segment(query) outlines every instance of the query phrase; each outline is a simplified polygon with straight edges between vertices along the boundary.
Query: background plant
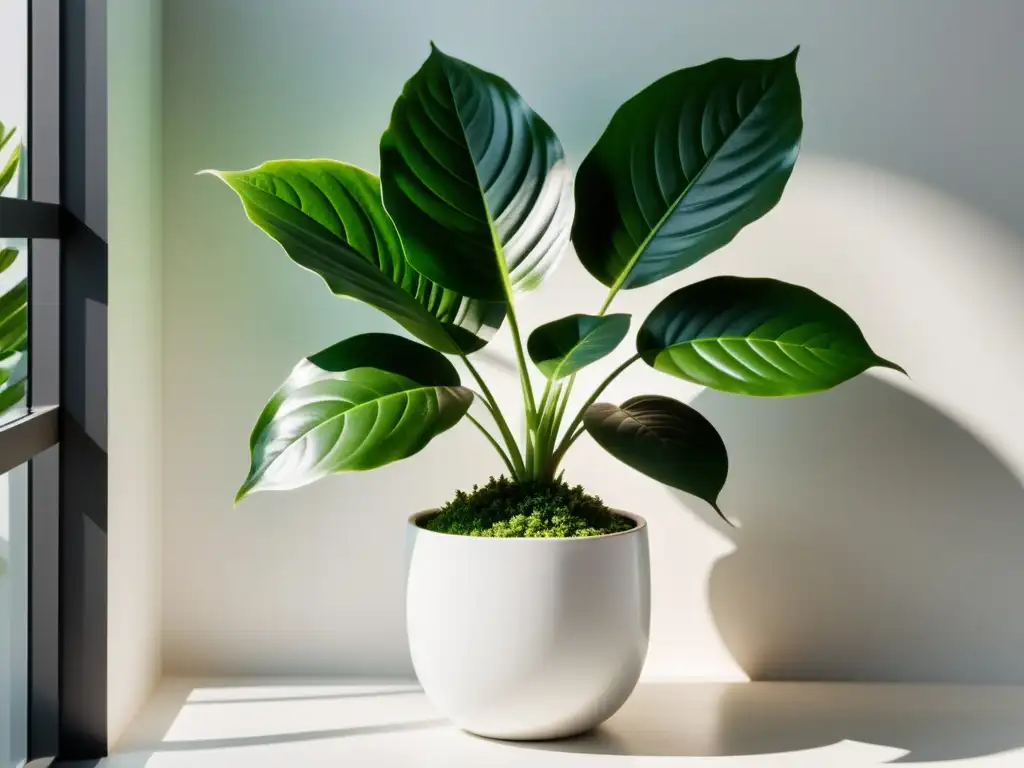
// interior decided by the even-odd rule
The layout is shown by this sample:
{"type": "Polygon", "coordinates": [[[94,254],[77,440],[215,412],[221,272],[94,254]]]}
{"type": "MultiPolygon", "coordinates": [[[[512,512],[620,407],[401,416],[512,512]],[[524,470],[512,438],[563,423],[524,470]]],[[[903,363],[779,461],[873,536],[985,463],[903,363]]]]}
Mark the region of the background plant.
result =
{"type": "MultiPolygon", "coordinates": [[[[28,315],[28,287],[27,278],[23,278],[0,296],[0,415],[8,411],[24,399],[27,377],[28,315]]],[[[21,142],[15,140],[16,128],[6,128],[0,121],[0,196],[13,183],[17,183],[22,150],[21,142]]],[[[8,271],[18,259],[19,252],[15,247],[2,246],[0,250],[0,275],[8,271]]]]}
{"type": "Polygon", "coordinates": [[[617,294],[672,276],[722,247],[778,202],[796,160],[803,130],[795,52],[774,60],[719,60],[668,74],[619,107],[573,181],[558,137],[506,81],[434,48],[399,95],[380,143],[381,177],[333,160],[278,160],[242,172],[213,172],[237,193],[250,220],[279,242],[294,262],[320,275],[333,293],[362,301],[388,314],[420,342],[379,332],[351,337],[300,362],[268,403],[251,434],[251,469],[238,494],[302,486],[334,472],[371,469],[411,455],[463,418],[470,420],[500,455],[512,480],[522,483],[551,482],[570,447],[585,432],[616,458],[647,475],[704,499],[715,507],[729,468],[726,449],[714,427],[692,407],[665,396],[643,395],[617,405],[596,402],[611,380],[641,361],[666,374],[731,393],[766,397],[808,394],[831,388],[873,366],[898,367],[875,354],[847,313],[806,288],[770,279],[721,276],[682,287],[660,302],[638,327],[635,350],[616,366],[576,412],[567,409],[577,371],[613,353],[630,331],[631,316],[608,313],[617,294]],[[585,269],[609,290],[596,313],[564,316],[525,334],[516,315],[515,296],[540,286],[571,241],[585,269]],[[490,389],[470,358],[507,321],[514,345],[526,420],[525,435],[518,441],[490,389]],[[447,355],[461,359],[478,388],[465,387],[447,355]],[[483,404],[492,428],[468,412],[474,399],[483,404]],[[527,357],[545,379],[535,388],[527,357]]]}

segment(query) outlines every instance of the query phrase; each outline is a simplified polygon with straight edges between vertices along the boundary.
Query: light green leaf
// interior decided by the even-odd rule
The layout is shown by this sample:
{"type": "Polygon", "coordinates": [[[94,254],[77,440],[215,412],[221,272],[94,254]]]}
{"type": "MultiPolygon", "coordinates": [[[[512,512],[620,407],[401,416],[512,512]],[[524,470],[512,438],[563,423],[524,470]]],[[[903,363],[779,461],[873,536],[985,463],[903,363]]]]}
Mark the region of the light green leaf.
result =
{"type": "Polygon", "coordinates": [[[16,261],[19,251],[14,248],[7,247],[0,250],[0,273],[2,273],[8,269],[16,261]]]}
{"type": "Polygon", "coordinates": [[[21,156],[22,148],[20,144],[15,146],[2,169],[0,172],[0,194],[2,194],[16,175],[21,156]]]}
{"type": "Polygon", "coordinates": [[[429,279],[467,296],[494,301],[510,301],[512,289],[527,290],[537,286],[554,267],[568,242],[573,208],[571,175],[561,145],[551,129],[505,80],[445,54],[433,46],[429,58],[405,86],[393,109],[390,125],[381,140],[381,171],[384,201],[405,242],[410,264],[429,279]]]}
{"type": "Polygon", "coordinates": [[[684,287],[673,293],[656,306],[637,334],[637,349],[643,359],[657,369],[683,379],[726,392],[766,397],[808,394],[829,389],[876,365],[903,371],[899,366],[880,357],[871,349],[855,321],[840,308],[806,288],[771,279],[760,278],[716,277],[684,287]]]}
{"type": "Polygon", "coordinates": [[[423,449],[431,439],[457,423],[472,405],[473,391],[460,386],[458,372],[444,356],[421,344],[390,334],[370,333],[349,338],[300,362],[265,408],[254,429],[250,441],[251,467],[235,501],[254,491],[298,488],[336,472],[372,469],[410,456],[423,449]]]}
{"type": "Polygon", "coordinates": [[[16,128],[12,126],[9,129],[0,121],[0,152],[7,145],[16,132],[16,128]]]}
{"type": "Polygon", "coordinates": [[[647,395],[631,398],[620,406],[604,403],[592,404],[585,413],[584,427],[597,443],[619,460],[640,472],[667,485],[692,494],[708,502],[724,520],[728,521],[718,506],[717,499],[725,483],[728,472],[728,458],[725,446],[719,434],[706,418],[689,406],[668,397],[647,395]]]}
{"type": "Polygon", "coordinates": [[[566,377],[611,353],[627,334],[631,317],[625,313],[601,316],[574,314],[543,325],[532,332],[528,340],[527,349],[532,360],[545,377],[554,380],[566,377]]]}
{"type": "Polygon", "coordinates": [[[426,280],[408,266],[397,230],[382,204],[379,179],[366,171],[332,160],[285,160],[268,162],[249,171],[213,172],[238,194],[251,221],[280,243],[294,262],[320,275],[335,294],[360,300],[388,314],[411,333],[440,351],[452,353],[475,351],[485,345],[504,317],[504,305],[467,299],[426,280]]]}
{"type": "Polygon", "coordinates": [[[614,288],[638,288],[682,270],[730,242],[742,228],[768,212],[779,199],[797,157],[802,130],[801,100],[794,53],[776,60],[721,59],[666,75],[623,104],[579,169],[576,184],[576,217],[571,237],[584,267],[601,282],[614,288]]]}

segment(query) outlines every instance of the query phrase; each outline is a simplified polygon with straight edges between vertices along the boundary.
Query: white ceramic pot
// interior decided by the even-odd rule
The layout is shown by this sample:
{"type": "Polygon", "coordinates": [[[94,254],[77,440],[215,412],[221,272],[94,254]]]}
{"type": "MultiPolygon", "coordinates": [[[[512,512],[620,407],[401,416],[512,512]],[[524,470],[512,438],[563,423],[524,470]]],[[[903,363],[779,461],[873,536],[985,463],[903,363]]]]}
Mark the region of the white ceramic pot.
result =
{"type": "Polygon", "coordinates": [[[629,531],[593,537],[569,538],[487,538],[434,533],[417,525],[435,510],[411,516],[408,527],[407,627],[413,665],[427,698],[460,728],[485,737],[521,740],[555,739],[580,733],[599,725],[621,707],[637,683],[648,648],[650,613],[649,554],[646,521],[630,514],[637,525],[629,531]]]}

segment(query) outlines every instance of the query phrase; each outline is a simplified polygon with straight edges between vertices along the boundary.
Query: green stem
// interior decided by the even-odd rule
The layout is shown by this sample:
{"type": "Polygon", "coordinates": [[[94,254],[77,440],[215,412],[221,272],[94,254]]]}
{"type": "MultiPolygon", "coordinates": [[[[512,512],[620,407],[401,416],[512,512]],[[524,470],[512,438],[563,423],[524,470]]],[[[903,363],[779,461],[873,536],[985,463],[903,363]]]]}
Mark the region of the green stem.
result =
{"type": "Polygon", "coordinates": [[[518,476],[511,460],[497,441],[485,427],[475,418],[467,412],[466,417],[475,425],[491,444],[501,457],[509,471],[511,479],[514,479],[518,476]]]}
{"type": "Polygon", "coordinates": [[[548,418],[545,434],[545,452],[546,460],[550,463],[554,450],[561,421],[561,416],[564,410],[562,395],[565,389],[571,382],[557,384],[547,410],[548,418]]]}
{"type": "Polygon", "coordinates": [[[562,397],[556,407],[556,411],[553,423],[553,438],[557,438],[558,432],[561,426],[565,411],[569,402],[572,388],[575,382],[576,374],[573,374],[569,379],[562,392],[562,397]]]}
{"type": "Polygon", "coordinates": [[[610,383],[638,359],[641,355],[637,354],[628,359],[614,370],[596,389],[582,406],[577,414],[567,428],[565,436],[554,454],[554,469],[579,435],[575,430],[580,426],[587,410],[596,400],[610,383]]]}
{"type": "Polygon", "coordinates": [[[561,456],[565,454],[574,443],[585,431],[584,427],[580,426],[569,438],[565,446],[562,450],[561,455],[557,458],[561,459],[561,456]]]}
{"type": "MultiPolygon", "coordinates": [[[[556,436],[560,428],[565,409],[570,397],[577,376],[574,373],[570,378],[564,390],[564,398],[554,419],[553,428],[556,436]]],[[[612,285],[603,303],[598,312],[598,316],[603,316],[617,294],[630,270],[626,270],[612,285]]],[[[566,437],[570,437],[571,429],[566,432],[566,437]]],[[[557,468],[557,460],[553,469],[557,468]]]]}
{"type": "Polygon", "coordinates": [[[552,393],[552,381],[548,378],[545,385],[538,410],[542,417],[548,405],[548,400],[552,393]]]}
{"type": "Polygon", "coordinates": [[[534,458],[533,470],[535,478],[550,479],[548,475],[553,446],[552,429],[552,424],[557,406],[558,397],[561,391],[561,384],[554,384],[550,379],[545,387],[540,407],[540,421],[536,433],[536,448],[534,458]]]}
{"type": "Polygon", "coordinates": [[[527,366],[520,332],[511,297],[511,291],[509,291],[509,299],[507,303],[507,315],[516,353],[521,383],[527,410],[528,424],[537,417],[537,408],[527,366]]]}
{"type": "Polygon", "coordinates": [[[526,470],[519,447],[506,421],[501,412],[496,400],[482,377],[465,354],[460,354],[462,360],[480,387],[485,402],[508,448],[508,454],[515,468],[515,479],[525,476],[526,470]]]}
{"type": "Polygon", "coordinates": [[[607,296],[598,313],[598,316],[603,316],[609,307],[621,286],[621,281],[617,281],[611,288],[607,296]]]}

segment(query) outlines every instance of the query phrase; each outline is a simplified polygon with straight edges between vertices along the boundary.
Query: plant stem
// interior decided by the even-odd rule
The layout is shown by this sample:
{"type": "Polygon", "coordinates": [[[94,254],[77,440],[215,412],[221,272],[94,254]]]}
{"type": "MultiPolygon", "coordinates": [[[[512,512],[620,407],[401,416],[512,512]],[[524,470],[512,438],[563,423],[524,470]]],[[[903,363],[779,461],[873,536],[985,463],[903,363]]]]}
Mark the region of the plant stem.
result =
{"type": "Polygon", "coordinates": [[[542,417],[548,404],[548,400],[552,392],[552,382],[549,378],[546,382],[542,395],[539,407],[539,411],[542,417]]]}
{"type": "Polygon", "coordinates": [[[562,410],[560,406],[561,402],[561,396],[567,383],[559,383],[554,389],[551,400],[549,404],[549,410],[550,416],[546,433],[546,452],[549,458],[553,451],[558,432],[562,410]]]}
{"type": "MultiPolygon", "coordinates": [[[[563,398],[553,418],[552,427],[553,432],[552,447],[560,429],[563,417],[577,376],[573,374],[569,379],[564,389],[563,398]]],[[[597,315],[602,317],[609,307],[625,279],[625,274],[621,279],[616,281],[610,289],[597,315]]],[[[570,439],[569,443],[565,445],[562,454],[567,451],[578,435],[570,439]]],[[[552,467],[553,472],[556,468],[560,457],[556,457],[552,467]]],[[[566,438],[570,438],[571,427],[566,433],[566,438]]]]}
{"type": "Polygon", "coordinates": [[[537,415],[537,408],[526,362],[520,333],[510,293],[507,305],[507,315],[516,353],[520,379],[527,411],[528,423],[531,423],[531,418],[535,420],[537,415]]]}
{"type": "Polygon", "coordinates": [[[485,427],[474,417],[467,412],[466,416],[481,432],[491,444],[501,457],[509,471],[511,477],[515,479],[517,474],[511,460],[497,441],[485,427]]]}
{"type": "Polygon", "coordinates": [[[533,474],[536,479],[550,479],[549,474],[553,446],[552,425],[557,406],[558,397],[561,391],[561,385],[548,380],[546,384],[539,408],[540,412],[540,420],[535,435],[536,442],[533,466],[533,474]]]}
{"type": "Polygon", "coordinates": [[[568,427],[564,438],[554,454],[553,459],[555,463],[553,470],[572,444],[579,437],[579,432],[574,433],[582,421],[588,408],[592,405],[608,385],[619,375],[641,357],[638,353],[628,359],[614,370],[595,390],[583,405],[568,427]]]}
{"type": "Polygon", "coordinates": [[[552,426],[553,433],[551,437],[556,438],[562,422],[570,397],[572,388],[576,378],[576,374],[573,374],[569,379],[562,392],[561,400],[557,403],[556,410],[552,426]]]}
{"type": "Polygon", "coordinates": [[[508,454],[514,466],[513,478],[518,479],[526,475],[526,470],[519,447],[506,421],[502,415],[496,400],[481,375],[465,354],[460,354],[462,360],[480,387],[485,402],[508,448],[508,454]]]}
{"type": "Polygon", "coordinates": [[[571,434],[565,442],[565,444],[560,446],[554,457],[553,456],[556,468],[564,455],[568,453],[568,451],[574,442],[587,430],[582,427],[578,427],[576,431],[571,434]]]}
{"type": "Polygon", "coordinates": [[[612,301],[616,295],[620,286],[618,282],[612,286],[607,296],[598,313],[598,316],[603,316],[609,307],[612,301]]]}

